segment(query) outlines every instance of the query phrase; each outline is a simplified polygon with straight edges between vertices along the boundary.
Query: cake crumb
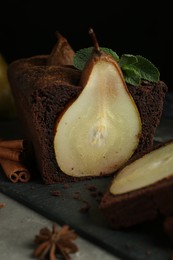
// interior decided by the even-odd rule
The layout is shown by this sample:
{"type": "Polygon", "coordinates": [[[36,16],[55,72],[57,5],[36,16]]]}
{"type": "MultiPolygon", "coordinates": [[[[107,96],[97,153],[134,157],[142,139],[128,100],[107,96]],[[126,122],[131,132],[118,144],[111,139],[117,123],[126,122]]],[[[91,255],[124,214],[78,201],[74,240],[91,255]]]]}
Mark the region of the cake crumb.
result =
{"type": "Polygon", "coordinates": [[[88,201],[83,200],[82,202],[84,203],[84,206],[80,208],[80,212],[85,213],[86,213],[90,210],[91,206],[88,202],[88,201]]]}
{"type": "Polygon", "coordinates": [[[75,194],[80,194],[80,191],[75,191],[75,194]]]}
{"type": "Polygon", "coordinates": [[[149,250],[148,249],[146,253],[148,256],[151,255],[152,252],[149,250]]]}
{"type": "Polygon", "coordinates": [[[5,205],[5,203],[0,203],[0,208],[3,208],[5,205]]]}
{"type": "Polygon", "coordinates": [[[69,184],[65,183],[63,187],[65,189],[69,188],[71,186],[69,184]]]}
{"type": "Polygon", "coordinates": [[[98,188],[94,185],[91,185],[86,187],[89,191],[96,191],[97,189],[98,188]]]}
{"type": "Polygon", "coordinates": [[[80,198],[80,194],[76,193],[77,194],[74,194],[73,198],[77,200],[81,199],[80,198]]]}
{"type": "Polygon", "coordinates": [[[94,192],[96,191],[92,192],[91,192],[90,196],[91,194],[91,197],[97,197],[98,196],[98,192],[94,192]]]}
{"type": "Polygon", "coordinates": [[[51,195],[54,196],[61,196],[62,195],[61,191],[57,190],[53,190],[55,191],[50,191],[51,195]]]}
{"type": "Polygon", "coordinates": [[[75,191],[74,196],[73,194],[73,198],[79,200],[80,198],[80,191],[75,191]]]}

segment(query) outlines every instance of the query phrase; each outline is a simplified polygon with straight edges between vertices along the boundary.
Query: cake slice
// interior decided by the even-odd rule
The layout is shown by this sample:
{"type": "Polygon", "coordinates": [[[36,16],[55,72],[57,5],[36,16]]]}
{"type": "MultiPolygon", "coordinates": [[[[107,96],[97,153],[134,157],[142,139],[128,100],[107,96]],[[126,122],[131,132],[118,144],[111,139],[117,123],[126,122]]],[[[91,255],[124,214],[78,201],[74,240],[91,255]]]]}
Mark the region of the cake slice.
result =
{"type": "Polygon", "coordinates": [[[173,203],[172,205],[173,196],[173,139],[156,147],[152,150],[126,166],[115,175],[107,191],[102,198],[100,205],[100,209],[104,215],[110,227],[114,229],[120,229],[129,227],[148,221],[153,220],[160,216],[165,217],[173,214],[173,203]]]}
{"type": "MultiPolygon", "coordinates": [[[[154,135],[161,118],[165,96],[168,89],[166,85],[162,80],[155,83],[143,80],[139,86],[134,86],[129,84],[125,84],[121,71],[115,61],[108,55],[98,49],[98,44],[95,44],[97,49],[83,71],[76,69],[72,64],[64,65],[61,59],[61,64],[53,65],[49,58],[53,61],[52,55],[42,55],[24,59],[20,59],[11,63],[8,70],[8,76],[12,91],[15,99],[19,117],[22,123],[26,138],[32,142],[37,167],[45,183],[50,184],[60,182],[73,181],[77,181],[89,178],[111,175],[128,160],[133,156],[133,158],[152,147],[154,135]],[[115,162],[111,161],[109,167],[103,170],[99,168],[96,173],[91,170],[91,174],[85,174],[84,170],[86,165],[92,161],[96,161],[99,159],[93,160],[89,153],[90,160],[84,161],[85,151],[85,145],[83,150],[83,154],[77,156],[83,160],[76,161],[75,167],[79,167],[80,174],[67,174],[59,164],[58,160],[60,156],[57,156],[54,142],[57,126],[65,114],[78,98],[82,96],[88,73],[93,71],[93,67],[102,56],[102,62],[98,62],[99,66],[108,61],[110,66],[119,76],[119,80],[128,94],[128,100],[131,100],[133,109],[139,114],[142,130],[138,129],[133,137],[136,142],[124,160],[120,154],[120,162],[117,167],[115,155],[115,162]]],[[[94,149],[101,151],[100,145],[104,146],[108,139],[104,142],[104,134],[107,135],[103,128],[96,133],[93,141],[99,146],[94,149]]],[[[104,101],[100,93],[100,99],[108,109],[108,113],[111,106],[106,105],[113,90],[111,86],[102,94],[107,93],[104,101]]],[[[127,137],[127,141],[131,142],[130,131],[134,129],[130,121],[131,117],[125,113],[123,117],[128,119],[131,129],[123,130],[123,134],[127,137]]],[[[58,148],[61,152],[61,158],[66,157],[65,165],[74,161],[69,152],[69,162],[66,152],[63,156],[63,149],[59,146],[58,148]]],[[[99,119],[102,123],[107,123],[108,118],[112,118],[113,114],[109,113],[110,116],[99,119]]],[[[100,115],[105,114],[106,109],[101,107],[97,99],[100,115]]],[[[126,102],[120,102],[120,107],[128,110],[126,106],[126,102]]],[[[66,131],[66,136],[64,140],[65,143],[71,133],[72,126],[70,132],[66,131]]],[[[100,163],[97,163],[98,168],[105,158],[103,155],[103,160],[99,158],[100,163]]],[[[82,145],[78,141],[78,135],[75,133],[76,143],[82,145]]],[[[122,152],[127,150],[124,145],[120,149],[122,152]]],[[[110,152],[106,158],[109,162],[110,155],[114,159],[110,152]]],[[[72,58],[71,47],[69,52],[70,61],[72,58]]],[[[59,144],[64,145],[59,137],[59,144]]],[[[73,165],[68,168],[73,172],[73,165]]],[[[96,130],[92,130],[93,137],[96,130]]],[[[112,69],[107,71],[112,74],[112,69]]],[[[114,133],[110,137],[114,139],[114,133]]],[[[85,125],[84,120],[81,127],[85,125]]],[[[80,124],[78,130],[80,135],[80,124]]],[[[117,122],[121,122],[121,117],[117,122]]],[[[88,120],[86,120],[86,126],[88,124],[88,120]]],[[[115,154],[115,144],[113,150],[115,154]]],[[[98,79],[104,72],[103,70],[98,79]]],[[[106,81],[110,82],[109,77],[106,81]]],[[[114,94],[111,97],[116,98],[114,94]]],[[[111,138],[109,141],[111,147],[111,138]]],[[[126,124],[126,120],[123,119],[126,124]]]]}

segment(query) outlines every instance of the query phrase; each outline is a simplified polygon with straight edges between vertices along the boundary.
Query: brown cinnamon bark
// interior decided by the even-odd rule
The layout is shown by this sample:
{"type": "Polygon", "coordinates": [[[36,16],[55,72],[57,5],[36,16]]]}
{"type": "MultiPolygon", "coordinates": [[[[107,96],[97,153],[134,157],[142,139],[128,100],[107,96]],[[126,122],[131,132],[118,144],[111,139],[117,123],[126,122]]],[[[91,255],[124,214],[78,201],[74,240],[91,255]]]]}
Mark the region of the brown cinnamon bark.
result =
{"type": "Polygon", "coordinates": [[[3,139],[1,140],[0,141],[0,147],[15,149],[20,150],[26,149],[28,147],[28,143],[27,141],[22,139],[10,140],[3,139]]]}
{"type": "Polygon", "coordinates": [[[0,158],[10,160],[16,161],[20,162],[24,160],[24,155],[22,151],[20,150],[13,149],[9,148],[3,147],[0,146],[0,158]]]}
{"type": "Polygon", "coordinates": [[[30,173],[26,167],[22,163],[15,161],[4,159],[0,158],[0,163],[4,172],[8,179],[9,179],[14,183],[21,181],[19,182],[27,182],[29,181],[31,177],[30,173]]]}

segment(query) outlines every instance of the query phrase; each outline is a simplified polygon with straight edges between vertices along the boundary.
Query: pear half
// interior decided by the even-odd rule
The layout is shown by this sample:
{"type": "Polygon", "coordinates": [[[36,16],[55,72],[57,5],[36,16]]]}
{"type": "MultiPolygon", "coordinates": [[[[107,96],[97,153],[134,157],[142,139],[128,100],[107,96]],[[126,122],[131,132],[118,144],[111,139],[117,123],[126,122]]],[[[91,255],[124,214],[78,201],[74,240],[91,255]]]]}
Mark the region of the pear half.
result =
{"type": "Polygon", "coordinates": [[[137,160],[127,166],[117,174],[114,179],[110,188],[110,192],[115,195],[117,195],[129,192],[146,187],[155,183],[171,176],[173,176],[173,141],[161,147],[156,149],[137,160]]]}
{"type": "Polygon", "coordinates": [[[3,57],[0,52],[0,119],[14,118],[17,116],[15,103],[14,100],[11,90],[7,75],[8,65],[4,57],[3,57]]]}
{"type": "Polygon", "coordinates": [[[115,171],[131,157],[138,145],[141,131],[141,121],[139,113],[134,101],[129,92],[126,85],[121,71],[116,61],[108,54],[100,50],[97,43],[96,43],[91,56],[82,72],[80,84],[83,88],[82,92],[57,121],[54,139],[54,149],[57,162],[61,170],[68,175],[76,177],[92,176],[107,175],[115,171]]]}
{"type": "Polygon", "coordinates": [[[73,58],[75,53],[74,51],[65,37],[63,37],[58,31],[56,32],[57,42],[51,52],[48,58],[47,63],[48,66],[61,65],[72,65],[73,63],[73,58]]]}

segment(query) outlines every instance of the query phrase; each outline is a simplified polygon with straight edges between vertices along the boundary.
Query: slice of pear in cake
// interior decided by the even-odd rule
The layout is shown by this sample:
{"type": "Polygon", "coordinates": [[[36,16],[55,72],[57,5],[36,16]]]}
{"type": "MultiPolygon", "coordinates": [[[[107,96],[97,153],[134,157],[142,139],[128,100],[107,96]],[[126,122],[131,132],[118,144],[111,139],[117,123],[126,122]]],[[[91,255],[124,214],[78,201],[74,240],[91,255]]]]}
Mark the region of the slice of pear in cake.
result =
{"type": "Polygon", "coordinates": [[[173,141],[167,143],[167,144],[146,154],[139,159],[130,164],[122,169],[115,177],[112,183],[110,188],[110,192],[114,195],[118,195],[134,191],[154,184],[160,181],[173,175],[173,141]]]}
{"type": "Polygon", "coordinates": [[[91,28],[90,33],[93,39],[94,45],[93,51],[90,58],[86,64],[81,76],[80,85],[84,88],[78,97],[66,110],[57,121],[54,138],[54,149],[57,162],[59,167],[65,174],[76,177],[93,176],[107,175],[112,173],[118,169],[131,157],[138,145],[142,126],[139,112],[135,103],[127,87],[119,66],[112,56],[106,53],[99,48],[95,35],[91,28]]]}

